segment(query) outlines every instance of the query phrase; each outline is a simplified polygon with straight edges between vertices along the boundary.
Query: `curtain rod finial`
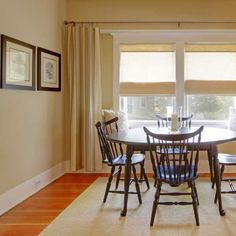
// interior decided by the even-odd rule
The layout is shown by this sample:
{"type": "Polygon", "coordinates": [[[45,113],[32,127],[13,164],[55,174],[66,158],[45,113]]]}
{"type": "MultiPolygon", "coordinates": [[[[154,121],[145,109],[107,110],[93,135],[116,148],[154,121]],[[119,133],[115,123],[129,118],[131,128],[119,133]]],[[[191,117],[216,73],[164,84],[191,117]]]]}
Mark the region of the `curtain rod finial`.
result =
{"type": "Polygon", "coordinates": [[[65,25],[69,25],[70,24],[75,25],[77,23],[73,21],[69,21],[65,20],[64,23],[65,25]]]}

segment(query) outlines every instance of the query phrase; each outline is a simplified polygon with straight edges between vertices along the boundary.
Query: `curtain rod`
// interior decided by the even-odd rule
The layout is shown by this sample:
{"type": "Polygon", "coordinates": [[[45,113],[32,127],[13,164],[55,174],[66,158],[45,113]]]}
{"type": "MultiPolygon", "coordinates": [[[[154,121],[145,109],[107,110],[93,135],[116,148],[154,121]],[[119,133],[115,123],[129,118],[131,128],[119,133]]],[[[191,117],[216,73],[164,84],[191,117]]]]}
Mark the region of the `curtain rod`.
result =
{"type": "Polygon", "coordinates": [[[66,25],[71,24],[92,24],[146,24],[144,23],[155,24],[159,23],[164,24],[178,24],[179,27],[182,24],[236,24],[236,21],[96,21],[98,22],[92,21],[64,21],[65,26],[66,25]]]}

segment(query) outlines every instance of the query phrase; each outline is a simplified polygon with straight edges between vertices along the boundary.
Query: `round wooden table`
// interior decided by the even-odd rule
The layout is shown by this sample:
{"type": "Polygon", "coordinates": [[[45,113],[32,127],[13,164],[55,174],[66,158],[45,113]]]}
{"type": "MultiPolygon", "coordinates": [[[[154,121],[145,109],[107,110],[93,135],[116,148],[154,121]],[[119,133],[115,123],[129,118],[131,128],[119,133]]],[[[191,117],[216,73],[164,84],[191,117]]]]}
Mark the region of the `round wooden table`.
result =
{"type": "MultiPolygon", "coordinates": [[[[225,215],[225,211],[223,210],[221,196],[221,190],[220,171],[219,162],[217,157],[218,155],[217,144],[220,144],[236,140],[236,131],[234,131],[227,129],[208,127],[204,127],[201,138],[200,149],[202,151],[207,151],[208,155],[209,164],[211,175],[211,181],[213,181],[213,172],[212,170],[214,166],[215,179],[216,183],[216,188],[218,199],[219,211],[220,215],[225,215]],[[211,164],[213,159],[213,165],[211,164]]],[[[114,132],[108,136],[108,139],[113,142],[122,143],[126,145],[126,155],[127,157],[125,169],[125,175],[124,192],[125,190],[124,199],[124,204],[123,208],[121,212],[121,216],[126,216],[128,200],[129,184],[131,176],[131,158],[134,151],[139,151],[144,152],[148,150],[148,146],[145,133],[143,128],[136,128],[132,129],[129,129],[125,131],[114,132]]],[[[150,130],[155,133],[161,134],[182,133],[186,133],[195,131],[199,127],[183,128],[176,132],[171,132],[167,127],[161,128],[156,127],[146,127],[150,130]]]]}

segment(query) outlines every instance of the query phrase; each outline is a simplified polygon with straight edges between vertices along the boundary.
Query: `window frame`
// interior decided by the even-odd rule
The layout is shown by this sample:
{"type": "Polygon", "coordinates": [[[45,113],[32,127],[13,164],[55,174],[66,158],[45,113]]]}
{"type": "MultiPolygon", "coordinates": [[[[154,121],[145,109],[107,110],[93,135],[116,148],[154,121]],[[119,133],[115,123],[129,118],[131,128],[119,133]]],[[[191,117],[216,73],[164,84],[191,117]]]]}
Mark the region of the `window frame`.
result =
{"type": "MultiPolygon", "coordinates": [[[[119,110],[119,79],[120,45],[123,44],[130,44],[134,43],[139,44],[156,44],[154,43],[163,44],[175,44],[176,52],[176,85],[175,89],[176,105],[183,107],[183,111],[186,112],[187,110],[187,94],[185,93],[184,68],[184,47],[186,43],[197,43],[201,42],[208,43],[223,43],[236,42],[236,30],[198,30],[194,31],[190,30],[167,30],[145,31],[132,31],[128,32],[119,30],[121,31],[114,31],[110,32],[113,36],[113,110],[119,110]]],[[[218,125],[222,126],[222,121],[205,121],[201,123],[218,125]]]]}

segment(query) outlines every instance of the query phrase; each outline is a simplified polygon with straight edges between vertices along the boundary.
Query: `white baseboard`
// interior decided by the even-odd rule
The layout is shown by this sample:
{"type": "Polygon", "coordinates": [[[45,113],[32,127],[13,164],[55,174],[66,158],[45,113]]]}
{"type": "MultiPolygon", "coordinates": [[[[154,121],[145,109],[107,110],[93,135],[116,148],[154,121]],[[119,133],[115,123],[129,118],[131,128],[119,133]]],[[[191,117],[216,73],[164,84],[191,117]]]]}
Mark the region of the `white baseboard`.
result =
{"type": "Polygon", "coordinates": [[[0,195],[0,215],[1,215],[21,202],[43,188],[49,184],[53,181],[61,176],[70,169],[70,162],[71,161],[67,160],[58,164],[38,175],[28,180],[8,191],[0,195]]]}

